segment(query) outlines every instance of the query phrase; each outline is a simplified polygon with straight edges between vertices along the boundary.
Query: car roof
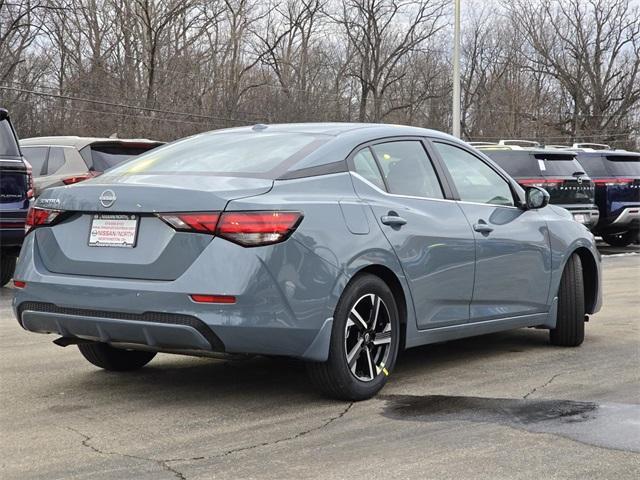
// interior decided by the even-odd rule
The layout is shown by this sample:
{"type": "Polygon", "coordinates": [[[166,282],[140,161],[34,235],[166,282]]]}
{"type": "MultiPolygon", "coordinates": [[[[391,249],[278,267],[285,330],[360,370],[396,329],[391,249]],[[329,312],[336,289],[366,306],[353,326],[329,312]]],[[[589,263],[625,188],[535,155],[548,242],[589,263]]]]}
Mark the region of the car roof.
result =
{"type": "Polygon", "coordinates": [[[100,142],[119,143],[141,143],[160,144],[165,142],[147,139],[132,139],[97,137],[62,136],[46,136],[44,137],[34,137],[22,139],[20,141],[20,146],[70,146],[79,149],[91,144],[100,142]]]}
{"type": "Polygon", "coordinates": [[[297,133],[303,133],[332,136],[341,136],[347,134],[356,136],[360,134],[367,137],[372,135],[381,137],[392,136],[427,136],[450,139],[454,139],[459,142],[460,140],[456,138],[439,131],[417,127],[402,125],[375,123],[322,122],[318,123],[303,123],[261,124],[218,130],[214,130],[208,133],[263,131],[268,132],[297,133]]]}
{"type": "Polygon", "coordinates": [[[510,151],[534,154],[560,154],[576,156],[577,152],[573,150],[562,149],[558,148],[529,147],[528,147],[497,145],[482,145],[474,147],[484,153],[491,152],[508,152],[510,151]]]}

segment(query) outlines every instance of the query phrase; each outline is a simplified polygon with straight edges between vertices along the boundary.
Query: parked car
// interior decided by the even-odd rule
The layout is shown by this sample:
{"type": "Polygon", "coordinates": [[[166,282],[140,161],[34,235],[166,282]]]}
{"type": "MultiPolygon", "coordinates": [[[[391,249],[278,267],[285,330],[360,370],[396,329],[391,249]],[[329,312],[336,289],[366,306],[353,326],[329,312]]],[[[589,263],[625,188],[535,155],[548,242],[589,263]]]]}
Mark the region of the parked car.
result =
{"type": "Polygon", "coordinates": [[[471,144],[476,148],[493,160],[505,170],[522,186],[537,186],[545,188],[550,193],[550,203],[566,209],[571,212],[575,220],[593,229],[598,222],[600,214],[595,201],[595,188],[592,180],[578,161],[574,152],[563,150],[545,149],[537,143],[520,140],[502,140],[495,144],[471,144]]]}
{"type": "Polygon", "coordinates": [[[22,152],[33,168],[36,191],[38,195],[43,189],[53,186],[70,185],[98,175],[108,168],[115,166],[164,143],[146,139],[123,139],[68,136],[55,136],[53,137],[36,137],[24,139],[20,141],[22,152]]]}
{"type": "Polygon", "coordinates": [[[595,184],[595,199],[600,212],[599,221],[595,228],[595,233],[602,236],[603,240],[613,246],[626,246],[632,243],[640,243],[640,153],[611,149],[608,145],[590,144],[575,144],[570,148],[576,152],[578,160],[595,184]]]}
{"type": "Polygon", "coordinates": [[[367,399],[379,391],[393,372],[398,352],[404,348],[522,327],[548,328],[553,345],[576,346],[583,342],[585,315],[599,311],[601,300],[599,257],[593,235],[564,209],[548,204],[549,194],[534,185],[523,189],[490,159],[450,135],[419,128],[373,124],[293,124],[236,128],[200,134],[159,148],[75,186],[44,190],[29,215],[29,229],[16,272],[15,315],[24,330],[59,334],[58,345],[76,344],[88,362],[111,371],[132,370],[146,365],[158,351],[196,355],[251,354],[287,356],[306,360],[311,379],[326,395],[349,400],[367,399]]]}
{"type": "Polygon", "coordinates": [[[25,226],[25,220],[28,211],[30,198],[32,194],[32,178],[29,171],[29,167],[22,157],[18,144],[17,136],[6,109],[0,108],[0,286],[6,285],[12,278],[18,254],[23,241],[25,226]]]}

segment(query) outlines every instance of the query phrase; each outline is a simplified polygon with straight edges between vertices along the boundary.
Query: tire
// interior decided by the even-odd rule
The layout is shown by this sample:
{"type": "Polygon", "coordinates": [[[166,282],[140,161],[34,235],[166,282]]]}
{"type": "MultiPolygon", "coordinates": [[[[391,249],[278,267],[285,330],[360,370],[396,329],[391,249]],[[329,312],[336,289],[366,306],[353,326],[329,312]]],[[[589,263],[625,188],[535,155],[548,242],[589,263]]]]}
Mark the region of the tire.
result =
{"type": "Polygon", "coordinates": [[[342,400],[355,401],[364,400],[372,397],[382,389],[394,367],[398,352],[401,331],[398,310],[394,296],[385,282],[378,277],[370,274],[363,274],[352,280],[345,289],[335,310],[328,361],[320,363],[307,363],[307,370],[311,381],[320,392],[329,397],[342,400]],[[379,305],[377,317],[369,312],[376,312],[375,305],[379,305]]]}
{"type": "Polygon", "coordinates": [[[112,347],[105,343],[96,342],[94,343],[79,343],[78,347],[83,356],[91,363],[96,366],[111,371],[131,371],[141,368],[151,361],[155,357],[156,352],[139,351],[119,349],[112,347]]]}
{"type": "Polygon", "coordinates": [[[612,246],[619,247],[625,247],[633,243],[638,243],[639,237],[639,231],[635,230],[630,230],[622,233],[612,234],[606,234],[602,235],[603,240],[607,243],[612,246]]]}
{"type": "Polygon", "coordinates": [[[561,346],[573,347],[581,345],[584,340],[584,328],[585,304],[583,278],[581,259],[577,254],[573,254],[568,261],[563,272],[558,293],[558,307],[556,328],[550,330],[550,343],[554,345],[561,346]]]}
{"type": "Polygon", "coordinates": [[[0,258],[0,287],[4,287],[11,279],[13,276],[15,269],[17,257],[13,256],[8,256],[2,255],[0,258]]]}

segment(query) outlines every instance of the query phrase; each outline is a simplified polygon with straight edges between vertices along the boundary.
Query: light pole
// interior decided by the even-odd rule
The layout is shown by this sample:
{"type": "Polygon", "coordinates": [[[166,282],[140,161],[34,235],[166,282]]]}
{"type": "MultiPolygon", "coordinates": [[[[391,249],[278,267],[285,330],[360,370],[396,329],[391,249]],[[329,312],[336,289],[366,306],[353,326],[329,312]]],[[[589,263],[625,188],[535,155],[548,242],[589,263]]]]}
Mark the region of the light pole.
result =
{"type": "Polygon", "coordinates": [[[453,136],[460,138],[461,134],[461,115],[460,68],[460,0],[454,0],[454,37],[453,60],[453,91],[452,126],[452,132],[453,136]]]}

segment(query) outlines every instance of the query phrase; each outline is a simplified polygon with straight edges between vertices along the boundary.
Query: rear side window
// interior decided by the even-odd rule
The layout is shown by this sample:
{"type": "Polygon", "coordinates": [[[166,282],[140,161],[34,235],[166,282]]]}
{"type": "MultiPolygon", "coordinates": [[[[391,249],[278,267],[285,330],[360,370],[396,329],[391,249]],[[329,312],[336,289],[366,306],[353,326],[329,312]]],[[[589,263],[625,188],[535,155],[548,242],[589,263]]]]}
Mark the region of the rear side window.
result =
{"type": "Polygon", "coordinates": [[[369,148],[365,148],[356,154],[353,159],[355,172],[357,173],[384,191],[385,187],[380,171],[372,154],[369,148]]]}
{"type": "Polygon", "coordinates": [[[443,198],[443,193],[435,171],[420,141],[397,141],[375,145],[371,147],[378,161],[390,193],[429,198],[443,198]]]}
{"type": "Polygon", "coordinates": [[[149,152],[113,170],[113,174],[140,174],[169,173],[215,174],[275,178],[288,167],[298,160],[303,158],[328,140],[325,136],[321,138],[313,134],[278,132],[228,132],[224,133],[205,133],[174,142],[149,152]]]}
{"type": "Polygon", "coordinates": [[[43,169],[45,165],[48,155],[49,147],[37,147],[22,147],[22,152],[25,158],[29,163],[32,167],[34,177],[40,177],[43,173],[43,169]]]}
{"type": "Polygon", "coordinates": [[[440,154],[450,174],[462,201],[507,206],[514,206],[513,197],[508,183],[490,167],[478,158],[462,149],[451,145],[435,142],[434,145],[440,154]]]}
{"type": "Polygon", "coordinates": [[[50,175],[55,173],[63,166],[65,162],[65,158],[64,149],[59,147],[51,147],[47,164],[46,175],[50,175]]]}
{"type": "Polygon", "coordinates": [[[87,164],[88,168],[93,171],[102,172],[149,151],[154,148],[156,144],[143,145],[139,144],[132,145],[112,143],[110,144],[95,144],[85,147],[81,150],[81,155],[87,164]]]}
{"type": "Polygon", "coordinates": [[[20,155],[16,139],[14,133],[8,120],[2,120],[0,123],[0,156],[9,157],[19,157],[20,155]]]}

